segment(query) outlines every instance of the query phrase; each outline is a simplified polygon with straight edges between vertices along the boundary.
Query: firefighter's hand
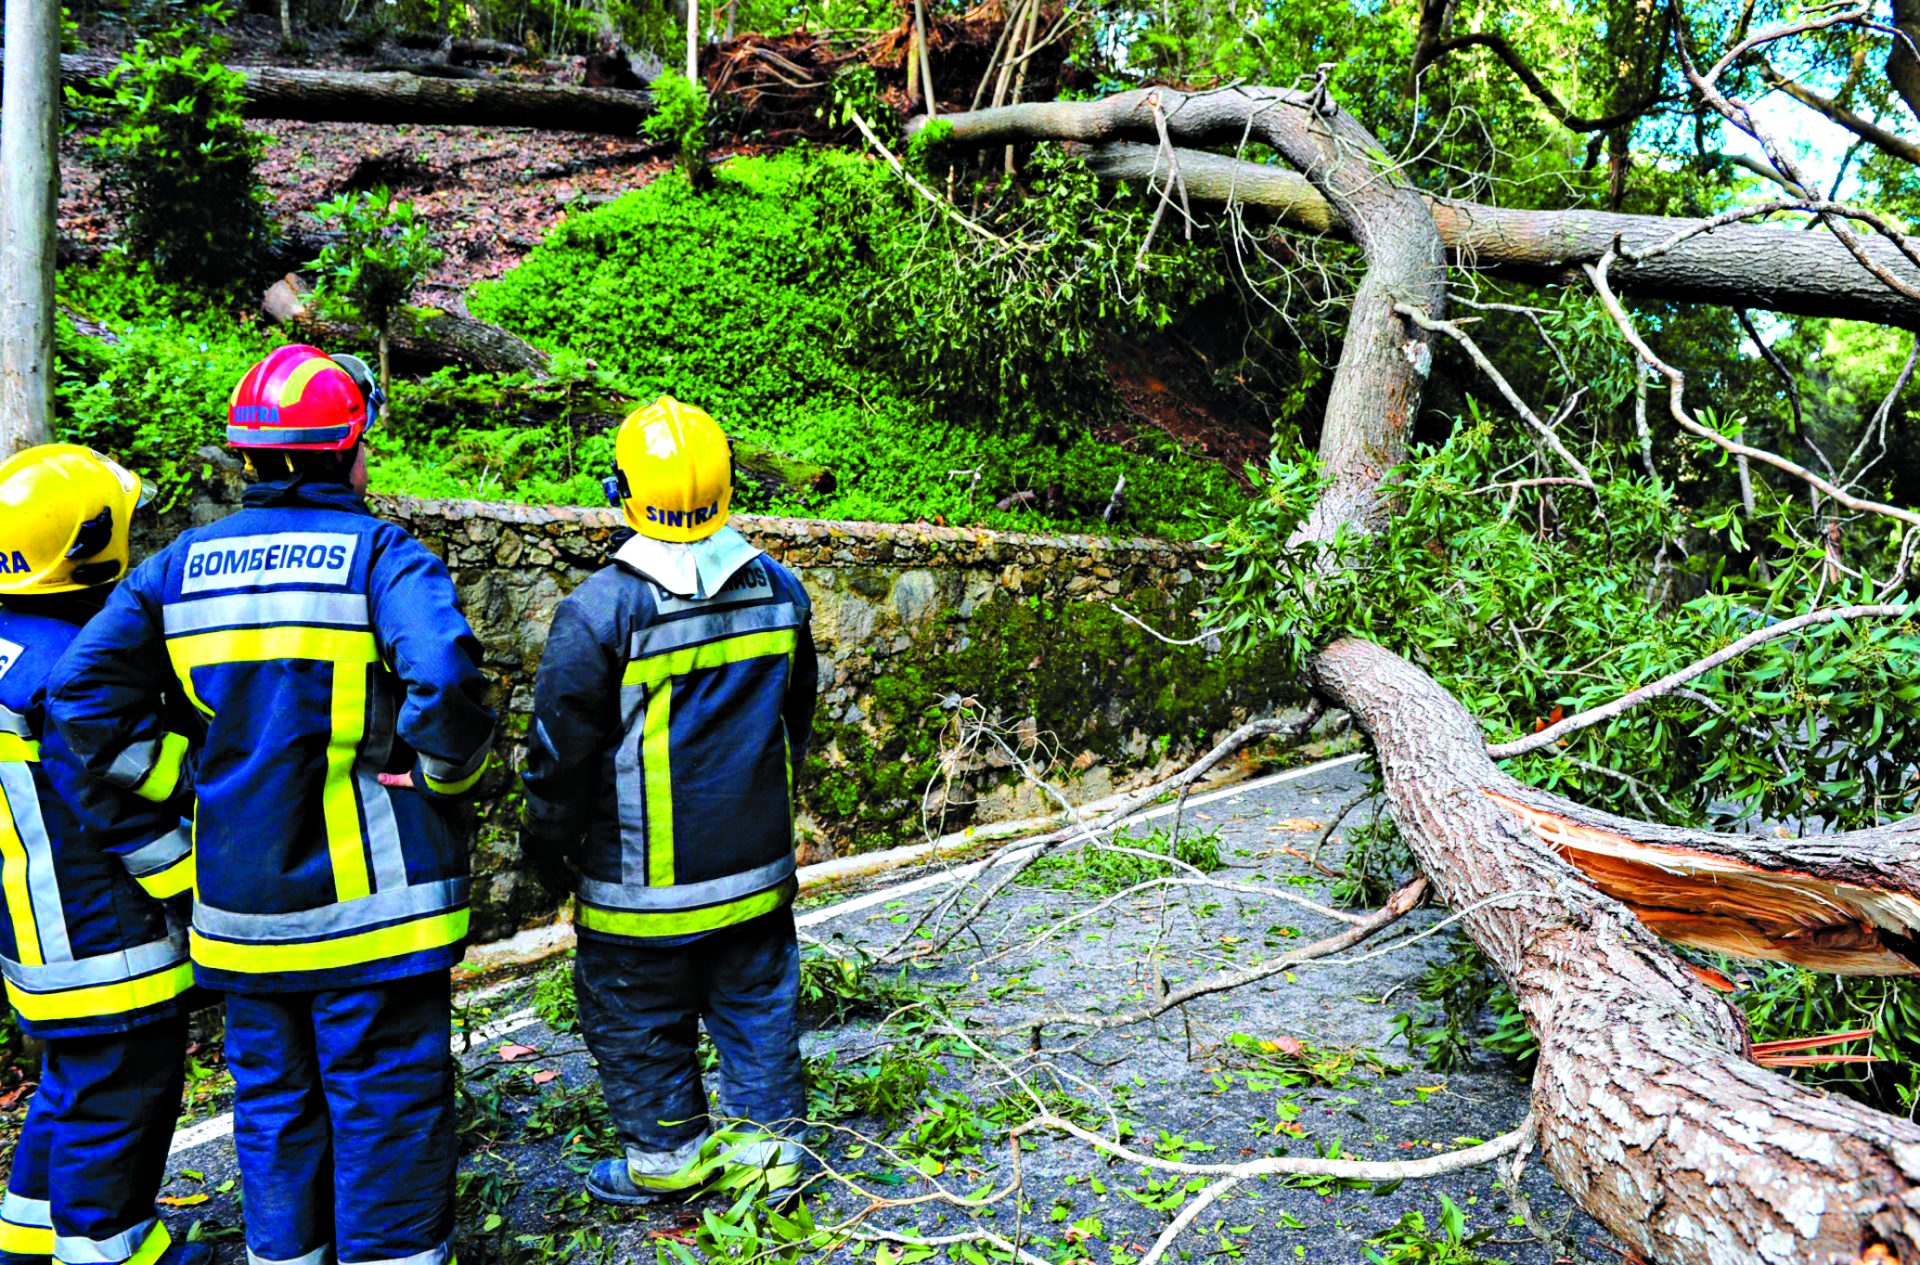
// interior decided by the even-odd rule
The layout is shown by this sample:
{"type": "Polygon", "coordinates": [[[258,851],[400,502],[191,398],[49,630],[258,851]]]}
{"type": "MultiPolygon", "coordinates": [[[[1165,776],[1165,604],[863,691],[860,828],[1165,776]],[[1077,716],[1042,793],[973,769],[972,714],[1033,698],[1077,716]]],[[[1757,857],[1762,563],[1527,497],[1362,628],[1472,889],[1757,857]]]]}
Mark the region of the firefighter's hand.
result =
{"type": "Polygon", "coordinates": [[[415,785],[411,772],[393,773],[383,773],[377,775],[377,782],[384,787],[402,789],[413,789],[415,785]]]}
{"type": "Polygon", "coordinates": [[[559,841],[543,837],[523,828],[520,835],[520,847],[524,868],[529,871],[547,894],[556,901],[564,901],[574,895],[579,885],[579,873],[565,854],[566,850],[559,841]]]}

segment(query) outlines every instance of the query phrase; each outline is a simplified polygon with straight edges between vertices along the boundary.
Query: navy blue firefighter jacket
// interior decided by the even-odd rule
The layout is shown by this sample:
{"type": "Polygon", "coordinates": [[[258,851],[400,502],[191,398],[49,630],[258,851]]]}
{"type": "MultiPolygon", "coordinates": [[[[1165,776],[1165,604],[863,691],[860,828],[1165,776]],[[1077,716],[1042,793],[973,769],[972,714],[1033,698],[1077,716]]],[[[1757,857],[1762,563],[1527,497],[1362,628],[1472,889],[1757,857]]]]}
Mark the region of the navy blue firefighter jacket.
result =
{"type": "Polygon", "coordinates": [[[794,574],[769,557],[756,554],[707,598],[678,597],[617,557],[557,606],[536,681],[534,720],[523,773],[529,833],[564,853],[578,844],[581,881],[576,916],[578,934],[616,940],[685,941],[781,908],[793,897],[792,788],[811,733],[818,672],[807,596],[794,574]]]}
{"type": "Polygon", "coordinates": [[[0,608],[0,886],[5,916],[0,922],[0,960],[7,996],[27,1032],[40,1037],[64,1037],[130,1030],[179,1012],[193,983],[184,922],[170,919],[162,902],[186,891],[192,883],[191,835],[172,804],[174,785],[151,784],[145,799],[96,786],[47,717],[47,697],[87,611],[70,600],[42,599],[0,608]]]}
{"type": "Polygon", "coordinates": [[[358,495],[344,485],[290,480],[249,487],[241,512],[186,533],[134,571],[70,650],[69,675],[53,700],[54,721],[96,778],[135,787],[174,760],[160,721],[164,692],[178,691],[200,719],[192,742],[197,868],[191,952],[200,983],[238,993],[336,989],[445,969],[461,957],[468,926],[469,865],[465,837],[450,802],[469,794],[484,772],[493,731],[478,647],[444,565],[401,528],[374,518],[358,495]],[[413,789],[382,786],[382,773],[412,772],[413,789]]]}

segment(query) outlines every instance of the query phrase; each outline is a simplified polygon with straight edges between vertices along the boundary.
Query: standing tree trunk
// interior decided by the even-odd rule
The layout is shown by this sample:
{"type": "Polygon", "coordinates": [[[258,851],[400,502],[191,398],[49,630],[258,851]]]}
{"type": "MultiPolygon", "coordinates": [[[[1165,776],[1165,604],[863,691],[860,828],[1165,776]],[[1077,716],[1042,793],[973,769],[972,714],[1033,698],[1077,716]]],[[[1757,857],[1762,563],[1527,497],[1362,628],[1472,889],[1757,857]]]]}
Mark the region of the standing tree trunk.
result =
{"type": "Polygon", "coordinates": [[[294,38],[294,34],[292,18],[292,0],[279,0],[279,17],[283,44],[292,45],[294,38]]]}
{"type": "Polygon", "coordinates": [[[5,0],[4,96],[0,103],[5,125],[0,131],[0,456],[49,440],[51,426],[55,241],[59,178],[56,156],[60,82],[60,7],[45,0],[5,0]]]}

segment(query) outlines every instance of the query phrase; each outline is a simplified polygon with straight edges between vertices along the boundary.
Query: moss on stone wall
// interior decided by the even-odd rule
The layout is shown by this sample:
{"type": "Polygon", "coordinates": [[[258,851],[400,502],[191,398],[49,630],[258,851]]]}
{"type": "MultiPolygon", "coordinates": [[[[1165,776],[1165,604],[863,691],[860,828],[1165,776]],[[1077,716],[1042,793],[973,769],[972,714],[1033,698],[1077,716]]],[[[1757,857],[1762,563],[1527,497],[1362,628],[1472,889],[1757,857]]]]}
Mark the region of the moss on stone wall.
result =
{"type": "MultiPolygon", "coordinates": [[[[1053,765],[1053,776],[1131,768],[1189,755],[1213,736],[1290,692],[1270,656],[1229,656],[1202,646],[1169,646],[1127,621],[1102,602],[1051,595],[999,592],[966,614],[949,609],[920,645],[880,668],[845,720],[831,719],[836,710],[823,707],[801,797],[817,829],[844,849],[865,851],[914,841],[923,835],[922,804],[943,815],[942,829],[961,828],[976,816],[975,801],[998,784],[1021,781],[1015,770],[990,756],[952,770],[967,792],[948,796],[929,790],[952,738],[955,703],[970,698],[998,723],[1011,727],[1022,756],[1053,765]]],[[[1198,581],[1178,591],[1143,591],[1133,596],[1132,613],[1171,636],[1186,635],[1198,581]]]]}

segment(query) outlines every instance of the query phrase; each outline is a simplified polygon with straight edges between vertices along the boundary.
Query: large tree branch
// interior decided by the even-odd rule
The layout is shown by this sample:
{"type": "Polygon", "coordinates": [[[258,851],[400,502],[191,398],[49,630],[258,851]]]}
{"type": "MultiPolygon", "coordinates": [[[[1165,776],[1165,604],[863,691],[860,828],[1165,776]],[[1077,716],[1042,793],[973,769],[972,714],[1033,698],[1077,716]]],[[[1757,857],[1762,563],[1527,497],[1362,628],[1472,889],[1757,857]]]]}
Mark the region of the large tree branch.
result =
{"type": "MultiPolygon", "coordinates": [[[[1621,293],[1636,297],[1762,308],[1797,315],[1859,319],[1920,330],[1920,302],[1881,284],[1830,235],[1732,222],[1694,235],[1662,254],[1616,265],[1611,279],[1621,293]]],[[[1580,281],[1579,265],[1595,261],[1617,242],[1633,255],[1648,252],[1704,221],[1580,210],[1550,211],[1508,209],[1426,196],[1443,245],[1456,266],[1531,284],[1561,284],[1580,281]]],[[[1338,211],[1301,175],[1278,167],[1182,148],[1181,172],[1191,198],[1214,206],[1231,202],[1261,209],[1292,228],[1342,236],[1350,234],[1338,211]]],[[[1085,151],[1089,164],[1102,178],[1143,186],[1157,167],[1164,176],[1166,162],[1153,145],[1105,142],[1085,151]]],[[[1920,283],[1920,274],[1889,241],[1870,237],[1861,243],[1879,266],[1920,283]]]]}
{"type": "Polygon", "coordinates": [[[1821,95],[1781,73],[1762,57],[1757,63],[1766,82],[1891,156],[1909,163],[1920,165],[1920,145],[1899,136],[1851,110],[1837,101],[1821,95]]]}
{"type": "Polygon", "coordinates": [[[1323,86],[1310,94],[1270,88],[1235,88],[1193,94],[1160,88],[1125,93],[1095,101],[1035,103],[949,115],[950,144],[972,147],[1040,140],[1087,142],[1159,139],[1161,122],[1172,141],[1181,145],[1242,144],[1253,138],[1272,145],[1342,219],[1366,260],[1367,270],[1352,299],[1351,314],[1323,420],[1319,454],[1332,480],[1306,530],[1324,538],[1344,522],[1367,523],[1379,509],[1379,483],[1401,460],[1431,362],[1429,335],[1396,315],[1395,304],[1412,305],[1438,320],[1445,310],[1445,253],[1428,203],[1391,165],[1377,139],[1334,102],[1323,86]]]}
{"type": "Polygon", "coordinates": [[[1493,797],[1514,785],[1487,758],[1474,720],[1425,673],[1377,645],[1345,639],[1321,651],[1311,663],[1319,686],[1371,736],[1399,831],[1449,905],[1465,911],[1469,933],[1510,986],[1542,1049],[1531,1097],[1546,1165],[1581,1206],[1649,1261],[1714,1265],[1855,1265],[1877,1244],[1901,1261],[1920,1257],[1920,1126],[1786,1080],[1752,1062],[1743,1020],[1623,906],[1593,888],[1508,805],[1493,797]]]}

